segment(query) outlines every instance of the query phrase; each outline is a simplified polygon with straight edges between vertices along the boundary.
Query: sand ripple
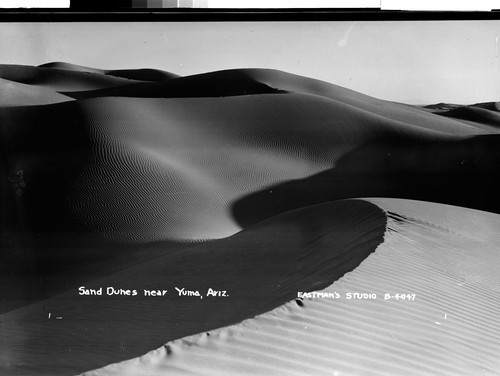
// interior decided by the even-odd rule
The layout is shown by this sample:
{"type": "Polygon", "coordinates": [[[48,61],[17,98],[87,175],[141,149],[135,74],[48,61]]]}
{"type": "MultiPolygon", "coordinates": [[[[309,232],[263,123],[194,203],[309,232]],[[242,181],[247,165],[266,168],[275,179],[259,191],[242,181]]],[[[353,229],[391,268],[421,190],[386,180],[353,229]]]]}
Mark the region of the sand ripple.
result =
{"type": "Polygon", "coordinates": [[[498,356],[500,349],[500,324],[497,313],[500,306],[497,272],[500,216],[477,211],[429,203],[389,199],[374,199],[373,201],[389,212],[389,220],[384,242],[357,268],[321,292],[339,293],[344,298],[348,292],[376,293],[379,298],[375,300],[324,299],[319,298],[292,301],[270,312],[236,325],[170,342],[164,346],[137,359],[106,367],[89,375],[133,375],[141,371],[152,375],[169,374],[314,375],[466,375],[476,374],[495,375],[500,367],[498,356]],[[386,293],[393,295],[399,293],[415,293],[415,300],[383,300],[386,293]],[[472,228],[466,229],[466,223],[472,223],[472,228]]]}

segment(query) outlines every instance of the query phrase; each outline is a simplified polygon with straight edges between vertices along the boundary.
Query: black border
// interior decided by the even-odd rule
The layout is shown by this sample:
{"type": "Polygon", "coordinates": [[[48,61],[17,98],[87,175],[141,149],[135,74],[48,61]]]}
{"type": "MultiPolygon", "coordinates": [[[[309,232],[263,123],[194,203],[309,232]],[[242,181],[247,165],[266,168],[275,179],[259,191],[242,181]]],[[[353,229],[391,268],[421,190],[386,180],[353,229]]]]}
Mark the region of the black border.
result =
{"type": "Polygon", "coordinates": [[[247,21],[380,21],[451,21],[474,20],[500,20],[500,11],[466,11],[462,12],[452,11],[412,11],[382,10],[374,8],[360,9],[261,9],[180,9],[172,8],[170,9],[150,9],[146,10],[124,9],[115,12],[105,11],[100,12],[92,11],[73,11],[65,9],[8,9],[0,10],[0,22],[146,22],[203,22],[220,21],[224,22],[247,21]]]}

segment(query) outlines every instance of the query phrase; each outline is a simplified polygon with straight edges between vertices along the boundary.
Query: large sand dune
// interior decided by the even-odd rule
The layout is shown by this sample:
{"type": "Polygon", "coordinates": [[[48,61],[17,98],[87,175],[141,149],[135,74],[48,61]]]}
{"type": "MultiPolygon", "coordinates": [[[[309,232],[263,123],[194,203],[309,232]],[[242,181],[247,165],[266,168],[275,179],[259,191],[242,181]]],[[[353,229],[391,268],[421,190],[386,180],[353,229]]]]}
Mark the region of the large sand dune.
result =
{"type": "Polygon", "coordinates": [[[388,212],[388,222],[384,242],[359,267],[319,292],[339,297],[315,297],[293,300],[271,311],[238,324],[172,341],[140,358],[109,366],[84,375],[193,375],[443,375],[497,375],[500,368],[500,321],[498,317],[500,284],[497,267],[500,257],[498,252],[500,215],[437,204],[393,199],[373,199],[372,201],[388,212]],[[348,299],[348,293],[376,294],[376,299],[348,299]],[[396,294],[415,294],[415,299],[395,298],[396,294]],[[386,300],[386,293],[393,297],[386,300]]]}
{"type": "MultiPolygon", "coordinates": [[[[380,100],[335,85],[274,70],[235,69],[183,77],[157,69],[99,69],[59,62],[38,66],[0,65],[0,111],[2,162],[2,216],[0,306],[5,370],[13,374],[69,374],[138,356],[168,341],[233,324],[266,312],[292,300],[297,291],[325,288],[353,268],[367,286],[378,281],[370,272],[358,272],[377,252],[356,268],[375,247],[386,218],[371,204],[358,200],[334,201],[362,197],[394,197],[446,204],[500,213],[498,166],[500,162],[500,143],[497,102],[464,106],[441,104],[424,108],[380,100]],[[144,290],[164,280],[171,290],[180,272],[185,282],[205,288],[210,281],[234,286],[233,298],[201,306],[185,300],[148,301],[74,296],[79,285],[119,284],[144,290]],[[47,320],[48,308],[61,313],[62,320],[47,320]],[[215,280],[207,280],[208,269],[215,280]]],[[[415,222],[406,220],[412,205],[394,200],[379,205],[395,205],[406,232],[403,248],[412,243],[415,222]]],[[[488,269],[477,268],[474,275],[494,284],[498,282],[488,269]]],[[[486,250],[470,262],[493,262],[495,257],[486,250]]],[[[399,363],[377,363],[376,370],[388,364],[411,371],[414,363],[399,363]]],[[[449,211],[455,216],[468,218],[475,212],[465,208],[449,211]]],[[[496,215],[476,214],[495,228],[496,215]]],[[[391,213],[386,238],[399,223],[391,213]]],[[[431,241],[451,247],[442,233],[431,241]]],[[[277,351],[288,343],[277,334],[277,351]]],[[[467,227],[454,232],[470,237],[467,227]]],[[[437,262],[435,253],[429,253],[429,263],[437,262]]],[[[350,373],[360,374],[361,370],[346,366],[350,373]]],[[[367,345],[355,342],[352,352],[367,345]]],[[[423,204],[427,210],[446,207],[423,204]]],[[[497,243],[488,237],[485,248],[497,243]]],[[[436,227],[424,225],[422,234],[436,227]]],[[[323,345],[343,347],[340,342],[323,345]]]]}
{"type": "Polygon", "coordinates": [[[96,289],[103,288],[103,296],[80,296],[77,287],[64,294],[0,315],[0,331],[5,334],[0,340],[0,345],[4,350],[1,359],[7,373],[16,370],[19,374],[54,375],[72,374],[143,354],[167,341],[229,325],[268,311],[294,298],[298,291],[311,291],[325,287],[361,263],[383,239],[386,220],[383,212],[374,205],[363,201],[345,201],[304,208],[277,216],[228,238],[205,244],[147,261],[84,285],[88,288],[96,289]],[[138,296],[106,296],[107,286],[117,289],[137,290],[138,296]],[[204,298],[180,296],[174,287],[198,290],[204,298]],[[143,296],[143,290],[169,290],[164,297],[143,296]],[[205,295],[209,288],[219,291],[227,290],[225,297],[213,297],[205,295]]]}

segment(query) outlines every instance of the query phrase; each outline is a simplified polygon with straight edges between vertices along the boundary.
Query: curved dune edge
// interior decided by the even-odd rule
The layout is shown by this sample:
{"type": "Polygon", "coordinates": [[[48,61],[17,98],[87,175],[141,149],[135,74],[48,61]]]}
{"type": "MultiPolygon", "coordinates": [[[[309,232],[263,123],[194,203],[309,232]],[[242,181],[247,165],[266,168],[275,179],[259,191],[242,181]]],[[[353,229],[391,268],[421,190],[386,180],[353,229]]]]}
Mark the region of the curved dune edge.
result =
{"type": "Polygon", "coordinates": [[[95,279],[84,284],[88,288],[105,290],[100,296],[80,296],[77,286],[65,293],[7,313],[0,316],[0,348],[8,349],[0,357],[0,373],[23,375],[69,375],[139,356],[169,341],[227,326],[269,311],[293,299],[298,291],[312,291],[324,288],[358,266],[382,242],[386,227],[386,217],[383,211],[374,204],[360,200],[345,200],[316,205],[287,212],[269,219],[228,238],[202,244],[141,263],[99,279],[95,279]],[[107,296],[107,286],[137,291],[136,296],[107,296]],[[177,295],[174,287],[198,290],[203,298],[177,295]],[[167,289],[168,293],[160,297],[149,297],[142,293],[144,289],[157,291],[167,289]],[[208,294],[208,288],[228,292],[225,297],[213,297],[208,294]]]}
{"type": "Polygon", "coordinates": [[[83,375],[135,375],[139,374],[268,375],[469,375],[473,374],[494,375],[500,368],[500,320],[497,314],[500,304],[500,278],[495,268],[500,260],[498,251],[500,215],[445,205],[407,200],[378,198],[367,200],[387,211],[388,219],[385,241],[357,268],[322,291],[341,294],[339,299],[318,298],[292,301],[255,318],[246,320],[239,324],[173,341],[141,357],[90,372],[83,375]],[[349,300],[345,298],[347,292],[377,293],[377,300],[349,300]],[[383,300],[385,294],[405,293],[415,294],[415,300],[383,300]]]}

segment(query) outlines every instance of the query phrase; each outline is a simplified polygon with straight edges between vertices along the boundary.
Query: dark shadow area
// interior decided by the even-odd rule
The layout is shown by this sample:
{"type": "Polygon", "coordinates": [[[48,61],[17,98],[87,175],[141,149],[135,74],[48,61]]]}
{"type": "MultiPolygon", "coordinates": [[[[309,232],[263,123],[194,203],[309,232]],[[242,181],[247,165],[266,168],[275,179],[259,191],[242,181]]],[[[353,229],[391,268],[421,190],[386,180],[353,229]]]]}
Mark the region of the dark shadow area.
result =
{"type": "MultiPolygon", "coordinates": [[[[84,99],[100,97],[130,97],[153,98],[183,98],[206,97],[221,97],[245,95],[260,94],[271,94],[284,93],[285,91],[276,89],[258,81],[244,71],[236,70],[228,70],[175,78],[171,77],[162,81],[134,83],[125,86],[86,91],[60,92],[75,99],[84,99]]],[[[135,78],[139,77],[137,71],[134,71],[135,78]]],[[[118,75],[114,73],[107,73],[110,75],[118,75]]]]}
{"type": "Polygon", "coordinates": [[[242,227],[246,227],[283,212],[314,204],[342,199],[360,197],[384,197],[401,198],[435,202],[500,213],[500,182],[498,178],[498,166],[500,166],[500,135],[483,135],[460,140],[432,141],[393,137],[391,141],[370,143],[354,150],[341,158],[335,168],[305,179],[292,181],[275,186],[250,195],[233,203],[233,216],[242,227]]]}
{"type": "Polygon", "coordinates": [[[93,163],[92,140],[81,121],[82,115],[77,102],[44,106],[34,106],[29,109],[23,107],[0,110],[1,138],[1,182],[0,281],[0,313],[8,311],[55,295],[86,281],[95,279],[147,260],[192,246],[193,244],[162,241],[160,245],[151,242],[139,244],[111,241],[85,227],[72,212],[71,200],[75,180],[86,166],[93,163]]]}

